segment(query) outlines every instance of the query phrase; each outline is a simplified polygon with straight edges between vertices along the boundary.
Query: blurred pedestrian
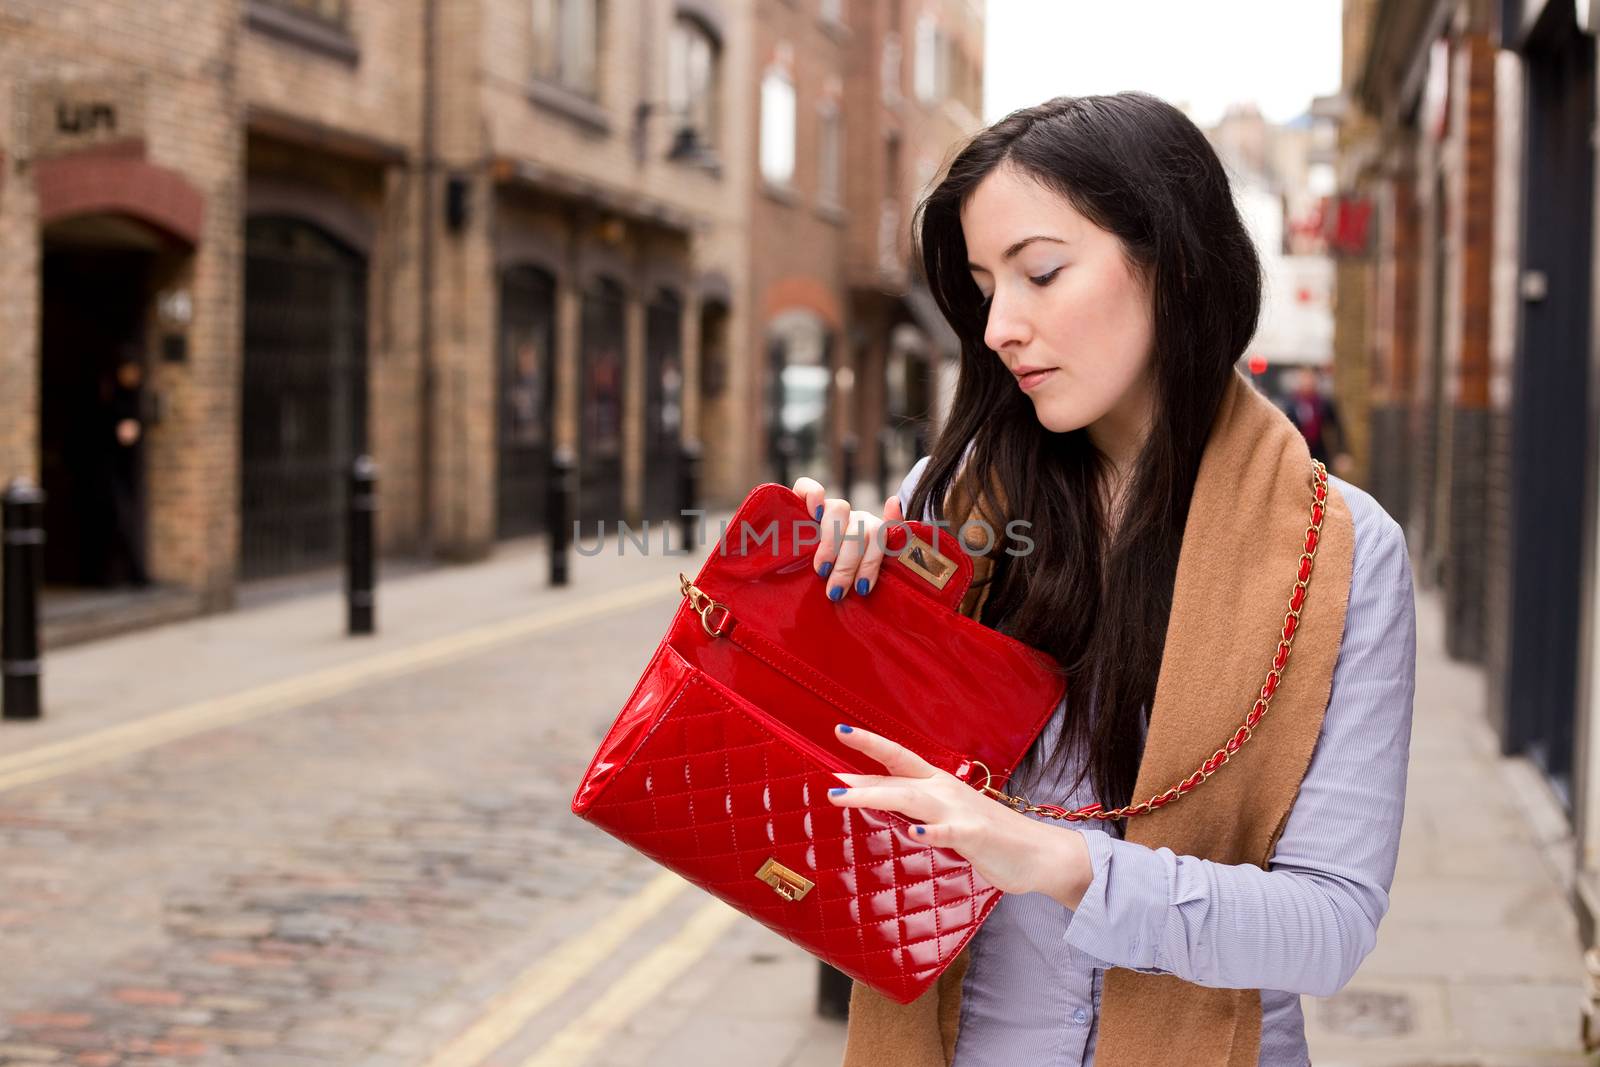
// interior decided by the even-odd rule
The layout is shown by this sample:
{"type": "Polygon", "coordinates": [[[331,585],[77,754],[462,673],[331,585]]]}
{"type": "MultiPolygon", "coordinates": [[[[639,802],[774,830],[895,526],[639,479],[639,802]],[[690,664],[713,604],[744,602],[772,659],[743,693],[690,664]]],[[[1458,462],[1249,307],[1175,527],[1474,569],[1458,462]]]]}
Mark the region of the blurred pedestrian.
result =
{"type": "Polygon", "coordinates": [[[111,583],[143,587],[149,584],[145,560],[145,543],[143,487],[143,397],[144,369],[136,351],[124,349],[106,383],[103,397],[109,440],[105,443],[111,456],[107,472],[112,508],[108,568],[111,583]]]}
{"type": "Polygon", "coordinates": [[[1350,462],[1343,429],[1335,402],[1323,392],[1317,371],[1307,368],[1297,372],[1291,392],[1284,402],[1285,414],[1305,438],[1312,456],[1327,465],[1336,473],[1345,474],[1350,462]]]}

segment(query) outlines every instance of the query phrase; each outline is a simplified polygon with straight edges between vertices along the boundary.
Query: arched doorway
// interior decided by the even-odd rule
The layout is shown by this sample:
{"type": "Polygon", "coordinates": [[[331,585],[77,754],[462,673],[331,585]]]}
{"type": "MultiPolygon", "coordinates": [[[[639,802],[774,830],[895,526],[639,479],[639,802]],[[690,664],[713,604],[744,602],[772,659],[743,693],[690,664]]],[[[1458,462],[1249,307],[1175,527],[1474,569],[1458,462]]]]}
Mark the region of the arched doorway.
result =
{"type": "Polygon", "coordinates": [[[497,535],[502,538],[538,533],[543,528],[553,428],[553,370],[555,346],[555,278],[544,270],[529,266],[515,266],[502,271],[500,296],[497,503],[497,535]]]}
{"type": "Polygon", "coordinates": [[[579,522],[588,525],[604,521],[614,524],[622,520],[622,478],[621,474],[625,329],[625,298],[622,286],[610,278],[599,278],[584,293],[582,313],[580,424],[580,463],[579,522]]]}
{"type": "Polygon", "coordinates": [[[811,476],[828,486],[832,373],[829,355],[831,337],[823,320],[810,311],[797,309],[776,316],[768,326],[769,389],[768,394],[768,442],[775,469],[791,483],[800,476],[811,476]]]}
{"type": "Polygon", "coordinates": [[[79,587],[143,586],[148,583],[145,441],[152,414],[148,389],[147,318],[161,257],[174,254],[170,238],[138,221],[119,215],[79,216],[44,228],[41,264],[40,409],[41,480],[46,496],[45,580],[53,585],[79,587]]]}
{"type": "Polygon", "coordinates": [[[646,321],[645,487],[644,494],[645,517],[668,518],[676,515],[679,508],[679,485],[682,463],[681,444],[684,378],[682,352],[682,303],[677,294],[663,289],[647,308],[646,321]]]}
{"type": "Polygon", "coordinates": [[[310,223],[286,216],[257,216],[246,222],[245,321],[242,386],[241,577],[254,578],[287,574],[336,563],[340,559],[346,479],[353,458],[367,447],[367,267],[365,258],[310,223]]]}
{"type": "Polygon", "coordinates": [[[885,365],[884,395],[885,399],[884,432],[880,445],[885,451],[884,463],[891,476],[902,475],[928,451],[931,420],[935,407],[934,357],[925,335],[913,325],[901,323],[891,331],[889,350],[885,365]]]}

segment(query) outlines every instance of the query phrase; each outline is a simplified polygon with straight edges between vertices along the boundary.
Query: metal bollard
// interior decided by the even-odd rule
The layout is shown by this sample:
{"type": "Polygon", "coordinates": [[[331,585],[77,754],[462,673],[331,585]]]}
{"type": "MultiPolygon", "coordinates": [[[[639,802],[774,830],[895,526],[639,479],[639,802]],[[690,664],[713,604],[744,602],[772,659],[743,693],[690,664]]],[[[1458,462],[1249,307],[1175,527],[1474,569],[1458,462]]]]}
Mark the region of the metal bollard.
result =
{"type": "Polygon", "coordinates": [[[547,493],[547,507],[549,526],[549,546],[550,560],[549,585],[558,587],[567,585],[569,574],[569,552],[571,527],[576,510],[577,474],[576,458],[570,449],[559,447],[552,451],[547,493]]]}
{"type": "Polygon", "coordinates": [[[352,635],[369,635],[375,633],[375,579],[374,534],[375,516],[378,506],[376,492],[377,465],[369,455],[362,454],[353,461],[349,477],[346,546],[347,634],[352,635]]]}
{"type": "Polygon", "coordinates": [[[698,441],[690,440],[682,443],[681,452],[679,495],[681,541],[683,550],[690,553],[694,550],[697,531],[696,516],[687,513],[696,509],[700,493],[700,484],[702,476],[703,451],[698,441]]]}
{"type": "Polygon", "coordinates": [[[792,487],[794,479],[791,477],[794,457],[797,450],[797,444],[790,435],[784,434],[777,439],[776,446],[776,479],[778,483],[786,487],[792,487]]]}
{"type": "Polygon", "coordinates": [[[848,1017],[852,985],[852,978],[826,963],[819,961],[817,1009],[818,1015],[828,1018],[843,1020],[848,1017]]]}
{"type": "Polygon", "coordinates": [[[841,495],[846,499],[855,501],[854,491],[857,467],[858,439],[855,434],[845,434],[841,443],[841,495]]]}
{"type": "Polygon", "coordinates": [[[878,441],[877,470],[880,498],[886,500],[895,487],[890,485],[890,456],[893,437],[893,431],[886,425],[878,432],[878,441]]]}
{"type": "Polygon", "coordinates": [[[0,498],[0,510],[3,514],[3,571],[4,593],[3,617],[0,621],[0,675],[4,675],[0,703],[6,720],[36,720],[42,716],[40,691],[42,668],[39,638],[38,614],[45,536],[43,525],[44,493],[27,478],[12,480],[0,498]]]}

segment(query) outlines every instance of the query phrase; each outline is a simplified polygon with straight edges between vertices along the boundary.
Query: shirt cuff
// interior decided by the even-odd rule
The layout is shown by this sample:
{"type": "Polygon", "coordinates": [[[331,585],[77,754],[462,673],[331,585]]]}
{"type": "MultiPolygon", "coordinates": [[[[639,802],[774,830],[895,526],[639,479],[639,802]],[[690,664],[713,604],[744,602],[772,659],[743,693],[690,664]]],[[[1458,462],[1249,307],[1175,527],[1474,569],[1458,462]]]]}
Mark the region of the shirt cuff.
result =
{"type": "Polygon", "coordinates": [[[1075,830],[1086,840],[1093,877],[1077,909],[1072,913],[1064,939],[1069,946],[1107,965],[1153,973],[1165,973],[1157,964],[1177,857],[1168,849],[1153,850],[1112,837],[1100,829],[1075,830]]]}

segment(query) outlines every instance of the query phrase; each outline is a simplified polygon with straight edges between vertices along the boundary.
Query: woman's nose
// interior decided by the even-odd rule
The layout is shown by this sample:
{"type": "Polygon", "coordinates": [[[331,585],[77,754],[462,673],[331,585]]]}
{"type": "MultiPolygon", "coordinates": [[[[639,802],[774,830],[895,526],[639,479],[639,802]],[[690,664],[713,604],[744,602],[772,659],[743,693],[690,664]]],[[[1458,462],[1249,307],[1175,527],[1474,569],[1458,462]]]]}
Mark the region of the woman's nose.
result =
{"type": "Polygon", "coordinates": [[[1006,345],[1024,342],[1027,338],[1026,324],[1020,316],[1011,310],[1011,301],[1005,300],[997,293],[991,300],[984,337],[986,345],[995,352],[1001,352],[1006,345]]]}

